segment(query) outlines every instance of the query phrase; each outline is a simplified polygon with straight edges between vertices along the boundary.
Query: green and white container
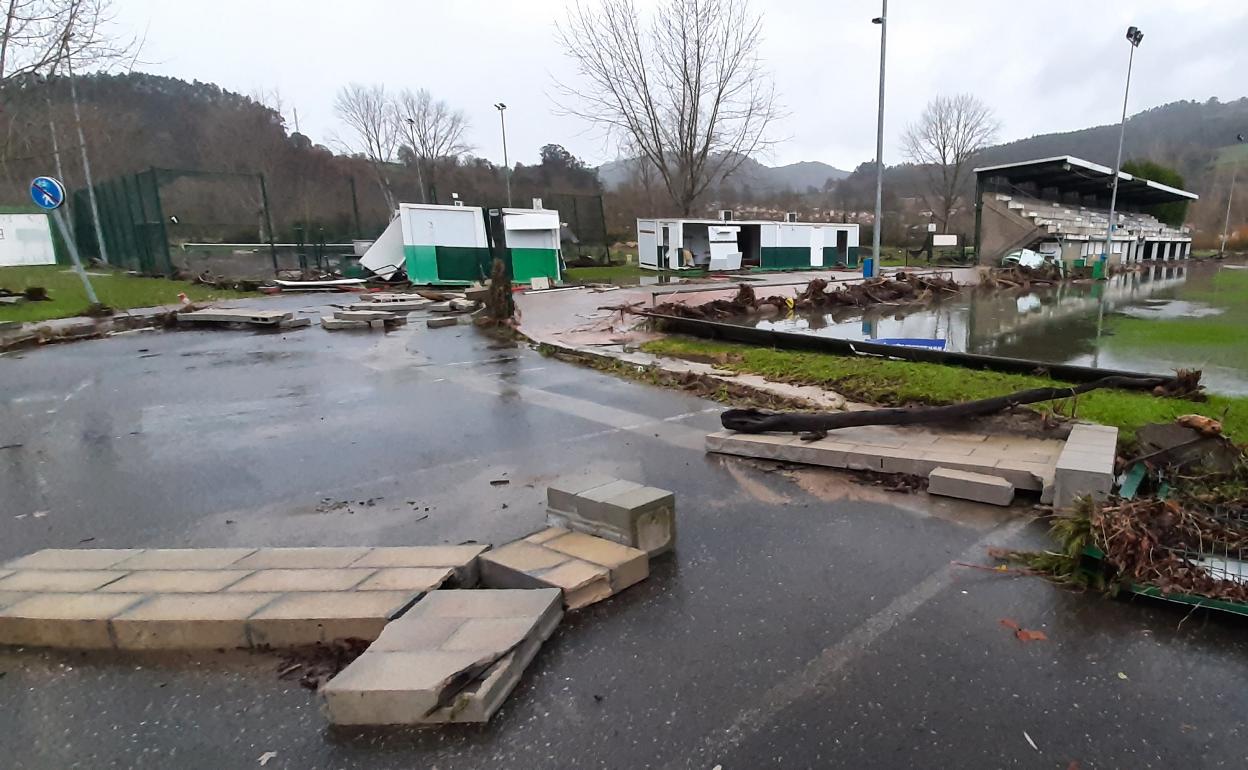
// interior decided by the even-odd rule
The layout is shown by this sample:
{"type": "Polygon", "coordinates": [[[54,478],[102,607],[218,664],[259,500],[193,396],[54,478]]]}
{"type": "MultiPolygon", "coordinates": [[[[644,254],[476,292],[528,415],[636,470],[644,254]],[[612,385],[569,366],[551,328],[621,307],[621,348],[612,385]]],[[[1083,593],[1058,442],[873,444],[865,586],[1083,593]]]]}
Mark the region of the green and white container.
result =
{"type": "Polygon", "coordinates": [[[488,219],[483,208],[475,206],[401,203],[394,219],[361,259],[360,265],[387,280],[402,269],[411,283],[424,285],[464,285],[488,279],[495,256],[503,260],[515,282],[528,284],[534,277],[545,276],[556,282],[560,279],[560,224],[558,212],[540,208],[540,200],[534,209],[490,209],[488,219]]]}

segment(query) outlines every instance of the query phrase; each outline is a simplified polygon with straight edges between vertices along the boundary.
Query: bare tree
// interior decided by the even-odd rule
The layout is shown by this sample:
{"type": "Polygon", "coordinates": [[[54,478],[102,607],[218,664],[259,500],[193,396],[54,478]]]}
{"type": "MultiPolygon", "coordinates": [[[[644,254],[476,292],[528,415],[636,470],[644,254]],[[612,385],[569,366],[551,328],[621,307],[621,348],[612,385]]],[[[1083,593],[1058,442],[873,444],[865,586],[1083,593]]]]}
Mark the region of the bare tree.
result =
{"type": "Polygon", "coordinates": [[[643,27],[634,0],[599,0],[591,6],[578,1],[558,30],[558,38],[585,82],[579,86],[559,85],[566,97],[563,109],[616,134],[624,147],[635,148],[654,169],[678,210],[688,215],[710,186],[733,173],[749,155],[771,144],[766,133],[778,113],[772,80],[763,70],[758,58],[762,18],[749,12],[748,0],[662,0],[649,25],[643,27]]]}
{"type": "Polygon", "coordinates": [[[0,84],[33,74],[52,74],[71,59],[78,67],[98,65],[131,58],[139,46],[137,40],[115,34],[112,28],[115,14],[112,0],[2,0],[5,16],[0,34],[0,84]]]}
{"type": "Polygon", "coordinates": [[[394,155],[398,141],[391,102],[382,85],[367,86],[352,82],[339,90],[333,107],[338,117],[354,132],[357,144],[347,146],[350,151],[361,152],[368,160],[374,171],[388,207],[393,211],[397,206],[385,168],[394,155]]]}
{"type": "Polygon", "coordinates": [[[927,104],[919,120],[907,126],[902,139],[905,157],[920,167],[927,183],[923,198],[943,231],[947,231],[950,219],[965,185],[969,179],[973,157],[995,140],[1000,125],[991,109],[970,93],[950,97],[938,96],[927,104]]]}
{"type": "Polygon", "coordinates": [[[447,102],[434,99],[428,90],[422,89],[415,92],[405,89],[395,99],[394,110],[395,130],[407,138],[409,155],[416,169],[422,203],[427,200],[422,165],[428,168],[431,185],[438,160],[444,158],[457,158],[470,150],[471,146],[464,141],[464,135],[469,125],[463,111],[451,109],[447,102]]]}

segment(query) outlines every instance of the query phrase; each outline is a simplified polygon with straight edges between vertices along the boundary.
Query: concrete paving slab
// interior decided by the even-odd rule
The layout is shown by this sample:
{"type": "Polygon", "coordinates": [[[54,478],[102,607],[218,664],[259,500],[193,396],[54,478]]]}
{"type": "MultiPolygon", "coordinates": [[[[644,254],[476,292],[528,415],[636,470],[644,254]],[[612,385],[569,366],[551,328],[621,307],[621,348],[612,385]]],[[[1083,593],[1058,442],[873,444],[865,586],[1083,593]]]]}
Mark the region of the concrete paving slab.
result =
{"type": "Polygon", "coordinates": [[[257,570],[229,587],[229,592],[268,592],[275,593],[313,591],[348,591],[376,572],[371,569],[333,568],[309,568],[305,569],[273,569],[257,570]]]}
{"type": "Polygon", "coordinates": [[[247,619],[280,595],[276,594],[215,593],[153,596],[110,619],[114,641],[117,648],[130,650],[239,648],[249,646],[247,619]]]}
{"type": "Polygon", "coordinates": [[[578,532],[568,532],[556,527],[555,533],[537,533],[486,553],[480,558],[481,580],[487,586],[500,589],[557,588],[563,590],[564,604],[568,609],[577,609],[607,598],[644,579],[649,575],[649,559],[645,552],[612,541],[578,532]]]}
{"type": "Polygon", "coordinates": [[[293,313],[276,310],[268,310],[241,308],[210,308],[202,310],[187,312],[181,312],[177,315],[179,323],[210,322],[245,323],[261,325],[276,325],[281,321],[292,317],[293,313]]]}
{"type": "Polygon", "coordinates": [[[474,586],[478,579],[477,557],[490,547],[484,544],[466,544],[439,546],[401,546],[375,547],[352,563],[351,567],[450,567],[454,569],[455,582],[458,587],[465,588],[474,586]]]}
{"type": "Polygon", "coordinates": [[[7,562],[4,566],[8,568],[39,569],[107,569],[132,556],[141,553],[141,549],[54,549],[42,550],[7,562]]]}
{"type": "Polygon", "coordinates": [[[255,552],[256,548],[179,548],[175,549],[146,549],[115,564],[116,569],[135,570],[173,570],[222,569],[255,552]]]}
{"type": "Polygon", "coordinates": [[[331,568],[346,567],[367,554],[370,549],[363,547],[286,547],[284,548],[262,548],[236,562],[232,566],[239,569],[310,568],[331,568]]]}
{"type": "Polygon", "coordinates": [[[50,593],[36,595],[11,605],[0,610],[0,644],[7,645],[51,647],[74,649],[107,649],[113,646],[108,620],[145,599],[142,594],[50,593]]]}
{"type": "Polygon", "coordinates": [[[338,310],[334,312],[333,318],[343,321],[359,321],[368,322],[380,320],[381,321],[393,321],[399,318],[398,312],[382,309],[370,309],[368,310],[338,310]]]}
{"type": "Polygon", "coordinates": [[[592,489],[604,486],[618,480],[617,478],[606,474],[595,473],[561,477],[550,483],[547,488],[547,504],[549,508],[559,511],[572,512],[576,511],[576,500],[577,496],[592,489]]]}
{"type": "Polygon", "coordinates": [[[446,317],[431,317],[426,319],[426,327],[430,329],[446,328],[458,325],[458,318],[453,316],[446,317]]]}
{"type": "Polygon", "coordinates": [[[32,596],[33,594],[25,592],[0,591],[0,608],[9,606],[32,596]]]}
{"type": "Polygon", "coordinates": [[[336,639],[353,638],[373,640],[380,634],[387,621],[408,607],[417,595],[406,591],[334,591],[330,592],[301,592],[285,594],[266,606],[251,617],[247,622],[249,638],[253,646],[288,647],[328,642],[336,639]]]}
{"type": "Polygon", "coordinates": [[[355,320],[341,319],[330,316],[322,316],[320,320],[320,326],[324,329],[329,331],[346,330],[366,330],[372,328],[369,321],[365,320],[355,320]]]}
{"type": "Polygon", "coordinates": [[[127,572],[112,570],[20,570],[0,580],[0,591],[57,592],[84,592],[94,590],[126,576],[127,572]]]}
{"type": "Polygon", "coordinates": [[[381,568],[354,588],[358,591],[385,590],[401,590],[421,593],[437,589],[454,575],[454,569],[450,567],[402,567],[398,568],[381,568]]]}
{"type": "Polygon", "coordinates": [[[220,591],[251,574],[250,570],[146,570],[131,573],[120,579],[99,588],[101,592],[114,593],[207,593],[220,591]]]}
{"type": "Polygon", "coordinates": [[[376,643],[322,689],[330,722],[343,725],[382,725],[488,721],[520,679],[520,675],[562,616],[559,591],[547,589],[530,591],[447,591],[431,593],[402,617],[390,624],[376,643]],[[510,607],[510,615],[498,616],[499,607],[510,607]],[[444,599],[455,594],[453,602],[444,599]]]}

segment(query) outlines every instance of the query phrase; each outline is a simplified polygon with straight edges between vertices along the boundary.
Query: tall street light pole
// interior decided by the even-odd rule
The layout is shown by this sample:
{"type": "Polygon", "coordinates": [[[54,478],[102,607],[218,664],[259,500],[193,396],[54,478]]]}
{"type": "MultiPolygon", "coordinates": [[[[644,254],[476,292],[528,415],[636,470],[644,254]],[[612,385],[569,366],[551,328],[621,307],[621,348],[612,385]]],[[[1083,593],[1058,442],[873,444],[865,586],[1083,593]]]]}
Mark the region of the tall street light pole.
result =
{"type": "Polygon", "coordinates": [[[100,259],[107,265],[109,261],[104,236],[102,230],[98,206],[94,189],[89,159],[80,115],[79,104],[77,97],[71,58],[68,54],[68,34],[65,39],[66,54],[65,58],[66,68],[69,80],[71,98],[79,143],[85,179],[100,259]]]}
{"type": "Polygon", "coordinates": [[[1245,140],[1244,134],[1237,134],[1236,157],[1233,163],[1233,167],[1228,197],[1219,253],[1220,258],[1225,257],[1226,244],[1228,236],[1229,222],[1234,190],[1239,162],[1238,151],[1240,150],[1238,145],[1243,143],[1245,140]]]}
{"type": "MultiPolygon", "coordinates": [[[[1109,257],[1112,252],[1112,240],[1116,227],[1116,202],[1122,158],[1130,81],[1134,51],[1142,41],[1143,33],[1138,27],[1130,26],[1125,35],[1130,44],[1129,61],[1124,95],[1122,117],[1120,127],[1120,135],[1112,184],[1111,198],[1104,251],[1101,256],[1102,271],[1107,270],[1109,257]]],[[[1098,305],[1096,340],[1093,355],[1093,367],[1099,367],[1099,356],[1105,308],[1105,291],[1102,285],[1098,305]]]]}
{"type": "Polygon", "coordinates": [[[871,21],[875,24],[879,24],[881,34],[880,43],[879,96],[878,102],[876,162],[877,170],[874,219],[872,241],[873,273],[878,272],[881,255],[882,207],[882,190],[884,167],[882,155],[883,147],[886,49],[887,1],[882,0],[882,10],[880,16],[871,21]]]}
{"type": "Polygon", "coordinates": [[[1116,202],[1122,158],[1129,91],[1134,52],[1142,40],[1143,34],[1141,30],[1134,26],[1130,26],[1126,33],[1126,38],[1130,44],[1129,60],[1124,97],[1119,141],[1113,179],[1107,231],[1104,251],[1101,257],[1103,263],[1107,262],[1112,250],[1112,238],[1117,225],[1116,218],[1116,202]]]}
{"type": "Polygon", "coordinates": [[[510,180],[511,172],[507,154],[507,150],[504,112],[507,106],[501,102],[494,105],[499,112],[500,116],[500,123],[502,135],[502,141],[504,156],[505,177],[508,207],[512,207],[512,201],[510,180]]]}

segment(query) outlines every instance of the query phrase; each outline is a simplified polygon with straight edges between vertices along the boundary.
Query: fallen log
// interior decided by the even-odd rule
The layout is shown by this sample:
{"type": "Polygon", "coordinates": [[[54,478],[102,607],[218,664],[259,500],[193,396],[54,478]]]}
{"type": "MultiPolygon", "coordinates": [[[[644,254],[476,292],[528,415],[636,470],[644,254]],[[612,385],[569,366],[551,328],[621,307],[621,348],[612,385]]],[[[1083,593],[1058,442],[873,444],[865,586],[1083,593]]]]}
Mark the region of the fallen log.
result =
{"type": "Polygon", "coordinates": [[[1029,389],[1002,396],[944,406],[882,409],[831,413],[779,413],[750,409],[729,409],[721,414],[721,423],[725,429],[745,433],[779,432],[816,433],[842,428],[869,425],[897,425],[958,420],[991,414],[1020,405],[1067,398],[1096,389],[1109,388],[1150,391],[1171,383],[1173,378],[1160,377],[1138,378],[1119,376],[1112,376],[1074,386],[1029,389]]]}

